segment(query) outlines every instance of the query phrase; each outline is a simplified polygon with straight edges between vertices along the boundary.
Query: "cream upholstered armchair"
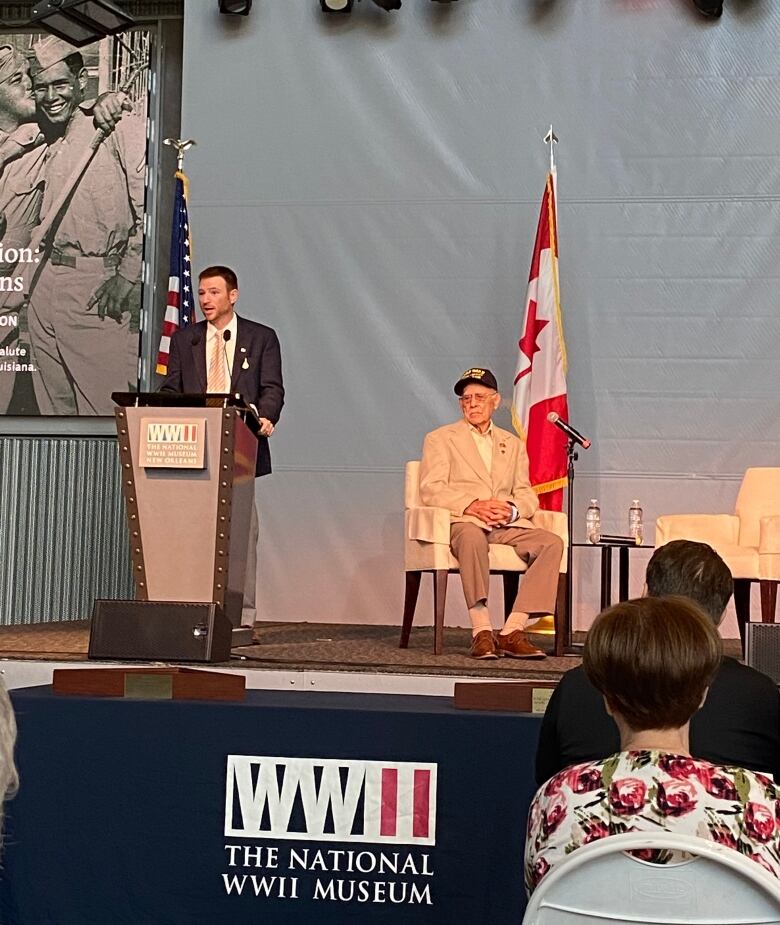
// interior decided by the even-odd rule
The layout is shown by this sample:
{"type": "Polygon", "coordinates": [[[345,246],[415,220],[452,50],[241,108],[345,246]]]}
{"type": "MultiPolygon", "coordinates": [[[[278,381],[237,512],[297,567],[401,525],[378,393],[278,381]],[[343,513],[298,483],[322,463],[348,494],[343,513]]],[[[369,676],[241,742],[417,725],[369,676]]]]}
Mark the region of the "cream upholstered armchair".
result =
{"type": "MultiPolygon", "coordinates": [[[[443,649],[444,614],[448,574],[459,572],[458,563],[450,551],[450,512],[443,508],[422,506],[419,491],[419,460],[406,463],[405,490],[405,555],[406,587],[400,647],[407,649],[423,572],[430,572],[433,576],[434,604],[434,653],[440,655],[443,649]]],[[[567,518],[564,513],[540,510],[531,519],[535,526],[546,529],[560,536],[564,544],[564,552],[561,564],[555,618],[555,654],[563,654],[566,621],[568,617],[566,594],[567,548],[568,540],[567,518]]],[[[503,575],[505,614],[509,613],[517,592],[519,575],[526,570],[526,563],[519,558],[511,546],[493,543],[489,549],[490,572],[503,575]]]]}
{"type": "Polygon", "coordinates": [[[745,639],[745,624],[750,620],[750,591],[752,582],[758,581],[760,586],[762,622],[774,622],[776,605],[777,585],[780,580],[780,468],[747,468],[738,494],[734,514],[672,514],[659,517],[656,523],[656,548],[673,540],[684,539],[707,543],[715,549],[728,565],[734,580],[734,600],[742,643],[745,639]]]}

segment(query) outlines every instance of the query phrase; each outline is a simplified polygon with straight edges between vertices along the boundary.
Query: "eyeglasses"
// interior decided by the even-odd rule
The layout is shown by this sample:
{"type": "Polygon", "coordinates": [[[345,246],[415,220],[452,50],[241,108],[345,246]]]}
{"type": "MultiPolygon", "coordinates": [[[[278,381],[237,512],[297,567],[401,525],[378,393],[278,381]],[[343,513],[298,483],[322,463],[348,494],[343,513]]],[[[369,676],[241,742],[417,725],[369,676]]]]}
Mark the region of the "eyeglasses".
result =
{"type": "Polygon", "coordinates": [[[495,393],[485,393],[483,394],[473,394],[459,397],[459,402],[464,405],[473,404],[480,406],[484,405],[489,400],[494,397],[495,393]]]}

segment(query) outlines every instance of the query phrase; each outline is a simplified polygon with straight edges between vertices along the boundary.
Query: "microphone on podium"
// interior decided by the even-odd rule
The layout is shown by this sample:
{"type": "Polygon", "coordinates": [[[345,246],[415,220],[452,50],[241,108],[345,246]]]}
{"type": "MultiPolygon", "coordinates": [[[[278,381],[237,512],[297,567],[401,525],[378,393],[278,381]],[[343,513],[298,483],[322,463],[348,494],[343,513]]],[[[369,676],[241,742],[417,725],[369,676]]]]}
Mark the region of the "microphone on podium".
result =
{"type": "Polygon", "coordinates": [[[573,441],[586,449],[591,446],[591,441],[583,436],[573,427],[568,423],[563,420],[557,412],[552,411],[547,414],[547,421],[555,425],[573,441]]]}
{"type": "Polygon", "coordinates": [[[232,366],[229,359],[226,346],[231,338],[231,330],[225,330],[222,332],[223,348],[225,359],[229,374],[229,378],[232,383],[232,366]]]}

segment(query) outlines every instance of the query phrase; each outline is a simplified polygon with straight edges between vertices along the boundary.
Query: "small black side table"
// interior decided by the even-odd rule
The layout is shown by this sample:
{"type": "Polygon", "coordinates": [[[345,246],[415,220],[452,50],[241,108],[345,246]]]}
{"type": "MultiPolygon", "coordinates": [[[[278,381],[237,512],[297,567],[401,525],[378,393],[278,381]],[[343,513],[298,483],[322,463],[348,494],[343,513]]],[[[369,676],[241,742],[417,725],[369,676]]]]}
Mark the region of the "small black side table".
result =
{"type": "Polygon", "coordinates": [[[601,548],[601,596],[600,609],[603,610],[612,604],[612,559],[613,550],[617,548],[619,552],[618,577],[618,601],[626,601],[629,596],[629,551],[639,549],[651,549],[655,548],[652,544],[634,545],[629,545],[605,542],[594,544],[587,542],[574,542],[573,546],[581,548],[601,548]]]}

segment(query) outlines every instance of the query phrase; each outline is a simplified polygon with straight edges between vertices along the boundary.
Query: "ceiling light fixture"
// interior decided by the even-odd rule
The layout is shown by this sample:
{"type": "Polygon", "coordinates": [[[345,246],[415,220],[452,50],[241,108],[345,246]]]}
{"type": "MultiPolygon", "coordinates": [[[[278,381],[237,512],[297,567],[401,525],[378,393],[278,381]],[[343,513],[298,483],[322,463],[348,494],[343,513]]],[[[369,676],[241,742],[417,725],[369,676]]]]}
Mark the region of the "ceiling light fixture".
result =
{"type": "Polygon", "coordinates": [[[136,23],[135,19],[124,11],[107,0],[42,0],[33,6],[29,22],[77,47],[83,47],[104,37],[125,31],[136,23]]]}
{"type": "Polygon", "coordinates": [[[321,6],[323,11],[329,13],[350,13],[353,6],[353,0],[320,0],[321,6]]]}

